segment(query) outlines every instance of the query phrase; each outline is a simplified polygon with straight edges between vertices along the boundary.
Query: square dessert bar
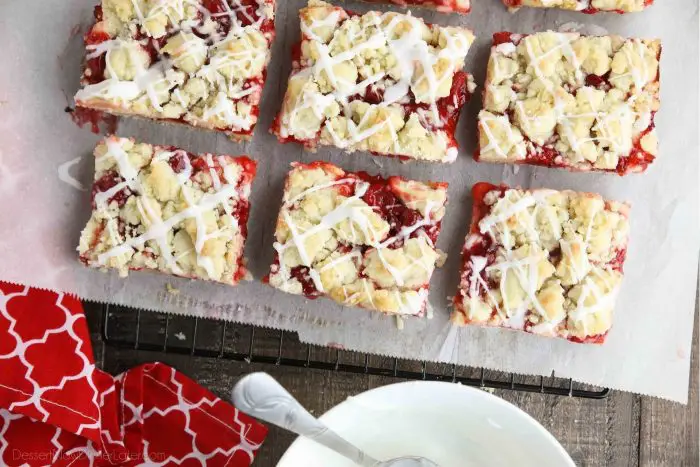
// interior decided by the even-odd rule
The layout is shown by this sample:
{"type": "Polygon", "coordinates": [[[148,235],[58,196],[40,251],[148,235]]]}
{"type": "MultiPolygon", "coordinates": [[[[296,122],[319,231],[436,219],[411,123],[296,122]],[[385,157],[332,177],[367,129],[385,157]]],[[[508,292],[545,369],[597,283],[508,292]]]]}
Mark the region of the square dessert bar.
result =
{"type": "Polygon", "coordinates": [[[470,12],[471,8],[471,4],[470,0],[365,0],[366,2],[377,3],[387,3],[407,7],[420,7],[431,8],[437,11],[448,13],[458,13],[465,14],[470,12]]]}
{"type": "Polygon", "coordinates": [[[207,154],[196,155],[171,146],[154,146],[112,136],[99,143],[95,150],[95,180],[92,191],[93,214],[81,235],[78,251],[82,262],[91,267],[117,269],[123,278],[131,270],[149,269],[183,277],[208,280],[234,285],[247,276],[243,251],[246,238],[251,184],[256,172],[256,163],[249,158],[207,154]]]}
{"type": "Polygon", "coordinates": [[[422,316],[426,311],[430,279],[435,267],[443,263],[443,254],[435,246],[438,237],[447,199],[447,184],[414,181],[395,176],[385,179],[362,172],[352,173],[325,162],[314,162],[309,164],[294,163],[286,181],[282,207],[278,218],[274,245],[276,256],[268,280],[271,285],[283,291],[312,298],[326,296],[341,304],[366,308],[394,314],[422,316]]]}
{"type": "Polygon", "coordinates": [[[598,194],[540,189],[529,191],[496,186],[486,183],[477,183],[473,188],[473,211],[471,228],[463,250],[463,266],[459,289],[454,301],[453,322],[460,325],[475,324],[512,328],[536,334],[565,338],[575,342],[602,343],[611,326],[613,310],[623,275],[623,264],[626,256],[629,226],[628,217],[629,205],[605,200],[598,194]]]}
{"type": "Polygon", "coordinates": [[[578,11],[587,14],[593,14],[601,12],[615,12],[621,14],[641,11],[652,4],[654,0],[502,0],[504,4],[509,10],[514,11],[522,7],[555,8],[578,11]]]}
{"type": "Polygon", "coordinates": [[[457,156],[457,144],[454,134],[460,110],[474,86],[471,76],[462,71],[467,53],[475,36],[467,29],[429,25],[409,14],[371,12],[361,15],[352,13],[318,0],[310,0],[308,6],[300,11],[302,42],[295,48],[292,71],[282,108],[273,125],[272,131],[281,142],[299,142],[311,150],[323,145],[332,145],[350,152],[360,150],[382,155],[441,162],[453,162],[457,156]]]}
{"type": "Polygon", "coordinates": [[[617,36],[583,36],[577,33],[550,32],[527,35],[512,34],[507,32],[495,34],[488,64],[483,107],[478,117],[479,143],[475,158],[480,161],[530,164],[574,170],[616,172],[621,175],[644,171],[657,155],[657,138],[654,123],[655,114],[659,107],[659,62],[661,47],[659,40],[627,39],[617,36]]]}
{"type": "Polygon", "coordinates": [[[129,115],[185,124],[225,133],[234,139],[250,139],[259,115],[259,106],[273,39],[275,0],[104,0],[95,10],[95,23],[85,36],[86,58],[81,88],[75,96],[76,106],[122,115],[129,115]]]}

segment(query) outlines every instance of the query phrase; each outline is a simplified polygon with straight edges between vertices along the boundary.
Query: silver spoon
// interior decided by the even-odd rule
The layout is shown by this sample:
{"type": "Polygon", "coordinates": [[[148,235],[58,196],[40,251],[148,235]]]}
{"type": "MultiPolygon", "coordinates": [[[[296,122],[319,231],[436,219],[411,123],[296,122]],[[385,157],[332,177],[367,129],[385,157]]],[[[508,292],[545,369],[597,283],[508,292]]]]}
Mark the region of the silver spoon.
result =
{"type": "Polygon", "coordinates": [[[342,438],[304,409],[298,401],[273,378],[268,374],[260,372],[250,374],[243,378],[237,383],[232,392],[232,401],[239,410],[249,415],[297,434],[322,445],[349,459],[359,466],[366,467],[439,467],[436,463],[422,457],[403,457],[385,461],[380,461],[370,456],[342,438]]]}

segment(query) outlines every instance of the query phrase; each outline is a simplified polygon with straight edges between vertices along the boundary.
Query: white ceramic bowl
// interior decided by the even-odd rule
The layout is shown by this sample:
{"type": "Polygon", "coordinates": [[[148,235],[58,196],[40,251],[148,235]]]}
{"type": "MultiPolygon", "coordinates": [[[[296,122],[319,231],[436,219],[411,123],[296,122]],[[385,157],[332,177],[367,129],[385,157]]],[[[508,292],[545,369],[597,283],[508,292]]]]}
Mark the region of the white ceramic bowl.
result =
{"type": "MultiPolygon", "coordinates": [[[[425,456],[443,467],[497,466],[512,467],[566,467],[575,465],[558,441],[529,415],[507,402],[484,391],[452,383],[426,382],[408,382],[377,388],[348,399],[323,415],[321,420],[347,439],[381,460],[408,455],[425,456]]],[[[278,463],[278,467],[355,467],[351,462],[321,446],[300,437],[293,443],[278,463]]]]}

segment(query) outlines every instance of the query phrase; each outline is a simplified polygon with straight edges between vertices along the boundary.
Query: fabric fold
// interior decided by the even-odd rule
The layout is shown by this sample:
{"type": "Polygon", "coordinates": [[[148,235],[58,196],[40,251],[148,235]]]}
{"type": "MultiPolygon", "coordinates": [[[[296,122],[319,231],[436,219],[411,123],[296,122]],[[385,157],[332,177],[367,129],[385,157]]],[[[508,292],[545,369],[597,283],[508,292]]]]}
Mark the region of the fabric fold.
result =
{"type": "Polygon", "coordinates": [[[68,295],[0,282],[0,466],[132,466],[147,462],[153,465],[249,466],[268,432],[266,428],[174,369],[161,363],[144,364],[115,377],[96,368],[84,313],[80,301],[68,295]]]}

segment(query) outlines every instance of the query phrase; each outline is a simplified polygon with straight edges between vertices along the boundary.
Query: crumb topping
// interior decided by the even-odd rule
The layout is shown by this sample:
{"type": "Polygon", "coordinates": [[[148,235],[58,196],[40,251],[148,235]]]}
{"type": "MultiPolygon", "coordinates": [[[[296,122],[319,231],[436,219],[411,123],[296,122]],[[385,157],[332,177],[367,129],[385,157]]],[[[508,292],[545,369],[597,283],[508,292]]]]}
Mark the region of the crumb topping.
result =
{"type": "Polygon", "coordinates": [[[622,173],[644,170],[657,154],[657,140],[654,125],[654,116],[659,107],[659,67],[660,43],[656,40],[626,39],[616,36],[589,37],[574,33],[559,33],[550,31],[526,36],[504,33],[495,36],[488,65],[483,109],[479,114],[479,160],[494,162],[521,162],[583,170],[616,171],[622,173]]]}
{"type": "Polygon", "coordinates": [[[429,25],[409,14],[370,12],[363,15],[356,15],[318,0],[311,0],[308,7],[300,11],[302,39],[281,111],[273,129],[282,141],[297,141],[313,148],[319,145],[332,145],[349,151],[362,150],[380,154],[443,162],[453,161],[458,153],[453,131],[459,111],[474,87],[471,77],[462,72],[465,57],[475,36],[467,29],[429,25]]]}
{"type": "Polygon", "coordinates": [[[474,323],[515,328],[538,334],[562,337],[580,341],[602,339],[611,326],[613,309],[623,275],[622,268],[626,252],[629,229],[627,204],[604,200],[600,195],[568,191],[507,189],[481,184],[475,187],[475,218],[463,252],[464,263],[459,292],[455,300],[455,314],[452,320],[460,324],[474,323]]]}
{"type": "Polygon", "coordinates": [[[363,173],[350,173],[328,163],[317,162],[310,164],[295,163],[288,177],[282,206],[278,220],[274,247],[278,256],[269,276],[270,285],[285,291],[310,297],[327,296],[345,305],[358,306],[390,313],[417,315],[425,313],[430,277],[443,255],[435,246],[446,203],[446,185],[411,181],[398,177],[384,179],[363,173]]]}
{"type": "Polygon", "coordinates": [[[156,119],[175,120],[192,125],[225,132],[231,135],[249,136],[255,126],[271,43],[274,37],[274,0],[104,0],[96,12],[96,23],[86,36],[87,61],[83,76],[83,87],[75,96],[77,105],[156,119]]]}
{"type": "Polygon", "coordinates": [[[216,156],[211,154],[193,155],[181,149],[137,143],[130,139],[110,136],[95,148],[96,173],[93,189],[93,213],[80,238],[79,251],[81,260],[88,266],[117,269],[123,277],[131,270],[152,269],[175,275],[235,284],[246,275],[243,257],[243,247],[247,233],[248,201],[252,180],[255,175],[255,163],[246,157],[216,156]]]}

